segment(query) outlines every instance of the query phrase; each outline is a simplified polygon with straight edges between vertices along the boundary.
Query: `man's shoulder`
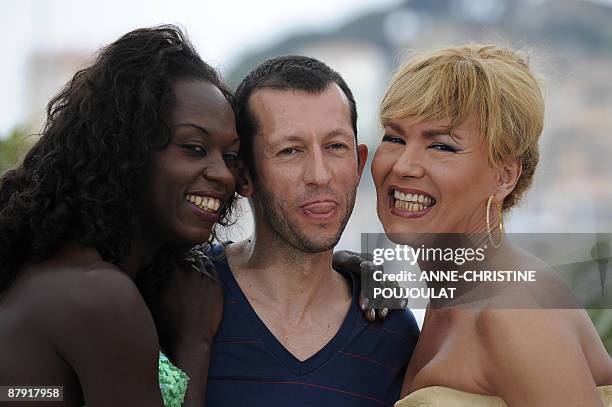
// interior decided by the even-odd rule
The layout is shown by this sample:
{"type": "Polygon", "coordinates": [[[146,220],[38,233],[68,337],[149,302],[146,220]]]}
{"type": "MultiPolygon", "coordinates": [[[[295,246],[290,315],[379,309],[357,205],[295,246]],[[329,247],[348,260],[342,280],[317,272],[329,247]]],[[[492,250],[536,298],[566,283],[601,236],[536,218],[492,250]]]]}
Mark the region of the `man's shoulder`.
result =
{"type": "Polygon", "coordinates": [[[385,320],[381,321],[381,329],[382,329],[392,335],[394,334],[402,337],[411,342],[416,343],[420,332],[417,322],[411,310],[407,309],[403,310],[399,309],[391,309],[388,314],[385,320]]]}

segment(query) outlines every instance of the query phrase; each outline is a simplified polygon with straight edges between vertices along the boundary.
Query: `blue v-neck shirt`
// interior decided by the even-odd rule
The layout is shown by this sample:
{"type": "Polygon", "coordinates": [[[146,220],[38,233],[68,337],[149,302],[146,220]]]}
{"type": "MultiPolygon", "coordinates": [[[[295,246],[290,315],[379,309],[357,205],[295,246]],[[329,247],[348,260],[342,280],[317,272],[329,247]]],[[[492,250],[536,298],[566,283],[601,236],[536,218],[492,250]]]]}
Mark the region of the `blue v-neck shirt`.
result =
{"type": "MultiPolygon", "coordinates": [[[[358,305],[359,281],[349,273],[341,272],[352,286],[352,304],[338,332],[323,348],[305,361],[299,361],[271,333],[253,309],[234,278],[225,258],[214,261],[224,288],[224,310],[223,319],[212,349],[207,392],[207,407],[258,406],[296,406],[392,406],[399,398],[404,373],[417,341],[419,332],[416,321],[410,311],[391,311],[385,321],[368,323],[358,305]]],[[[213,251],[219,253],[218,246],[213,251]]]]}

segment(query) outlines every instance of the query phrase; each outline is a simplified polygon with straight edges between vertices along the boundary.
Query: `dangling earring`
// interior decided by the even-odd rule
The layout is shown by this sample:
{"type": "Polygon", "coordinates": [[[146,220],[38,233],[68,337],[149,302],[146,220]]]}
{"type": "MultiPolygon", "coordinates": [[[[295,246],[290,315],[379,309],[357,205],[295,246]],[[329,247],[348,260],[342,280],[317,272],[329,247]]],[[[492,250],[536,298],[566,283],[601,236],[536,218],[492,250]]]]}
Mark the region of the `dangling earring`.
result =
{"type": "Polygon", "coordinates": [[[486,212],[486,222],[488,234],[489,239],[494,248],[499,248],[501,245],[503,233],[503,224],[502,209],[501,205],[494,200],[494,195],[491,195],[487,201],[486,212]],[[490,208],[492,202],[495,204],[498,210],[499,222],[500,238],[498,243],[496,244],[493,239],[492,234],[490,223],[490,208]]]}

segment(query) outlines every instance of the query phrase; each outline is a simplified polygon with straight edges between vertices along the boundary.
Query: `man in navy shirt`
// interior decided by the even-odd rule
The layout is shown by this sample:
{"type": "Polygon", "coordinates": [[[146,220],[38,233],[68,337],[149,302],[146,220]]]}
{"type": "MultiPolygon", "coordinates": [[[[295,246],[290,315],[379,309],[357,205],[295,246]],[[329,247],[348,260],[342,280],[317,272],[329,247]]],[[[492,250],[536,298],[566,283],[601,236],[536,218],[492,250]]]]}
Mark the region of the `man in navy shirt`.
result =
{"type": "MultiPolygon", "coordinates": [[[[228,246],[216,263],[224,290],[224,317],[213,345],[207,393],[207,406],[389,406],[398,399],[404,371],[418,338],[418,328],[410,311],[392,311],[384,322],[368,323],[358,307],[359,282],[349,274],[332,269],[332,253],[353,209],[358,183],[367,158],[367,146],[357,144],[357,113],[352,93],[340,75],[318,60],[300,56],[270,58],[248,74],[237,89],[235,110],[243,155],[251,179],[241,188],[249,192],[256,225],[252,238],[228,246]]],[[[214,254],[221,255],[221,247],[214,254]]]]}

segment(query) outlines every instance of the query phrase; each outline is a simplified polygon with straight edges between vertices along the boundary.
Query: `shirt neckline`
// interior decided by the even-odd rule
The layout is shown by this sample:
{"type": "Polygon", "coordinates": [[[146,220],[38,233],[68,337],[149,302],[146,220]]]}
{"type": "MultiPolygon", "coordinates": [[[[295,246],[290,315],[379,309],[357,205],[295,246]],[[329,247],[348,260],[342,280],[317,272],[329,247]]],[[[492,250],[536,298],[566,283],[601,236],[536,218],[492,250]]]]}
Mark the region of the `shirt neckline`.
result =
{"type": "Polygon", "coordinates": [[[351,303],[344,319],[339,329],[329,342],[307,359],[301,361],[292,354],[274,335],[268,328],[255,311],[233,275],[226,257],[225,261],[228,273],[228,282],[230,290],[236,294],[236,300],[242,304],[241,311],[245,316],[248,322],[255,331],[270,352],[296,376],[303,376],[317,369],[348,345],[348,340],[356,322],[358,313],[358,292],[354,276],[349,272],[342,270],[335,270],[347,279],[351,287],[351,303]]]}

